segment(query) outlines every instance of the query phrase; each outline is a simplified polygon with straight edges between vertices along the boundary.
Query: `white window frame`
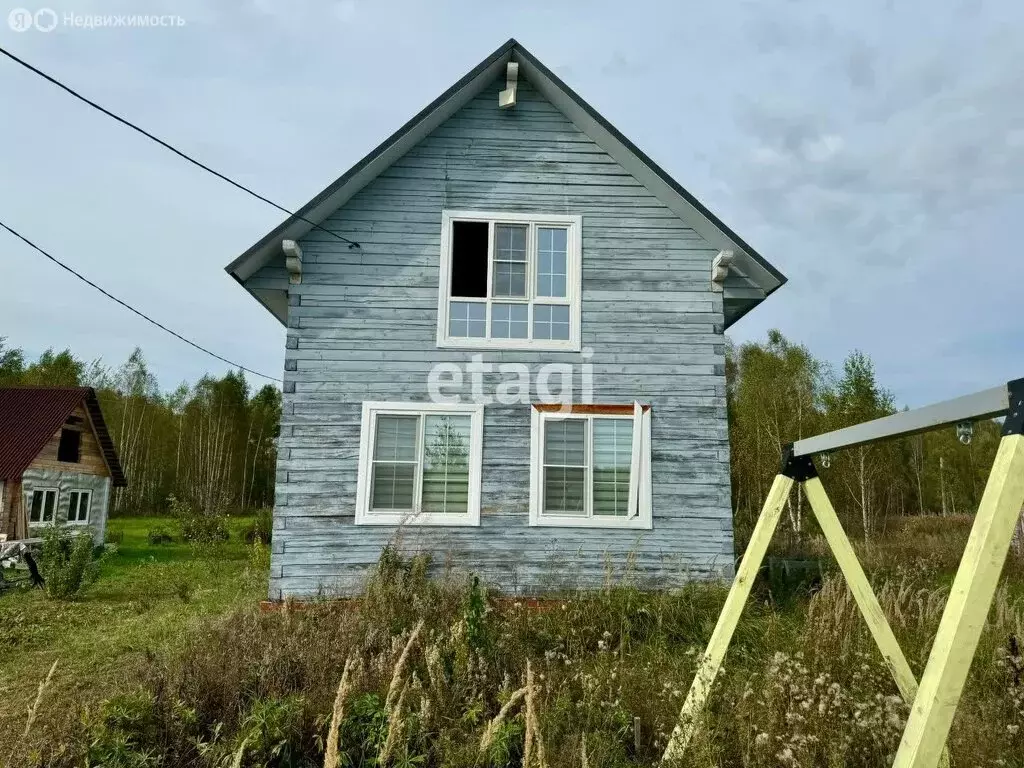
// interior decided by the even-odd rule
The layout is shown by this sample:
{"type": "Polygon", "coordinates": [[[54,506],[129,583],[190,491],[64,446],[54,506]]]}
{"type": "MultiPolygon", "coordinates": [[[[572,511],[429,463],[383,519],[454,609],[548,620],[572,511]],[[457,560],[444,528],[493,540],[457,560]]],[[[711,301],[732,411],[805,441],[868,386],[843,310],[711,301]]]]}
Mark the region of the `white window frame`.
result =
{"type": "Polygon", "coordinates": [[[529,521],[531,526],[644,529],[653,529],[652,500],[650,408],[635,402],[633,414],[606,413],[590,410],[578,413],[543,410],[532,407],[531,424],[530,500],[529,521]],[[543,512],[543,444],[544,428],[547,423],[569,419],[588,421],[586,449],[587,454],[585,509],[585,515],[559,515],[543,512]],[[634,424],[633,434],[629,500],[631,513],[624,517],[593,514],[593,471],[592,436],[594,419],[632,419],[634,424]]]}
{"type": "Polygon", "coordinates": [[[69,503],[72,494],[78,494],[78,503],[79,509],[81,504],[81,498],[84,494],[88,499],[86,511],[86,520],[66,520],[66,510],[65,515],[61,522],[68,525],[86,526],[90,524],[92,507],[92,499],[93,493],[91,489],[74,488],[68,491],[68,499],[69,503]]]}
{"type": "Polygon", "coordinates": [[[482,469],[484,405],[475,403],[448,404],[423,402],[391,402],[369,401],[363,403],[361,426],[355,519],[357,525],[479,526],[482,469]],[[468,509],[466,513],[426,513],[418,511],[422,495],[423,430],[426,415],[471,415],[468,509]],[[421,417],[417,451],[418,470],[415,479],[414,510],[373,510],[369,509],[373,446],[377,417],[382,415],[417,415],[421,417]]]}
{"type": "Polygon", "coordinates": [[[58,487],[32,487],[26,494],[27,513],[26,515],[30,526],[39,526],[52,525],[60,513],[60,493],[58,487]],[[48,492],[54,492],[54,497],[53,518],[49,521],[43,520],[34,521],[31,519],[32,509],[32,503],[34,496],[37,491],[44,494],[43,506],[41,508],[41,517],[45,512],[45,494],[48,492]]]}
{"type": "Polygon", "coordinates": [[[437,334],[437,346],[443,348],[544,350],[549,351],[581,351],[582,235],[582,216],[532,213],[443,210],[441,241],[437,334]],[[451,297],[452,224],[456,221],[488,222],[488,251],[487,298],[451,297]],[[494,233],[496,224],[527,224],[527,294],[525,298],[493,297],[494,233]],[[540,297],[536,296],[537,227],[567,227],[566,252],[566,297],[540,297]],[[449,307],[452,300],[485,304],[486,337],[481,338],[449,337],[449,307]],[[491,338],[492,303],[528,305],[528,339],[491,338]],[[569,306],[569,332],[568,340],[533,339],[533,309],[536,304],[569,306]]]}

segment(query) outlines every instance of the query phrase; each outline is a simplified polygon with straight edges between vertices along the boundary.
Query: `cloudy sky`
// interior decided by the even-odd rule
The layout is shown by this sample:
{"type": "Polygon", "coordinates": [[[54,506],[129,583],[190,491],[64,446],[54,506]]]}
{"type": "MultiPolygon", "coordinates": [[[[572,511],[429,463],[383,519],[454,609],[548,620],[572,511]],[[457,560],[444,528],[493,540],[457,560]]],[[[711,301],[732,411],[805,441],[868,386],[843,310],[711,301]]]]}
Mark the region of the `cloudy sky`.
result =
{"type": "MultiPolygon", "coordinates": [[[[721,2],[619,2],[463,2],[164,0],[47,2],[63,22],[64,14],[173,13],[185,20],[183,27],[84,29],[62,24],[50,32],[10,30],[8,11],[41,6],[28,0],[0,2],[0,45],[285,206],[298,207],[512,35],[518,39],[791,279],[785,287],[731,330],[736,341],[757,338],[774,326],[836,365],[855,346],[869,353],[899,402],[913,405],[989,386],[1024,373],[1021,309],[1024,257],[1016,230],[1024,212],[1024,4],[1013,0],[892,0],[721,2]]],[[[277,376],[282,366],[284,329],[223,272],[223,266],[280,221],[280,213],[190,166],[7,60],[0,58],[0,219],[129,301],[230,359],[277,376]]],[[[33,355],[51,346],[117,364],[140,344],[165,387],[225,367],[134,318],[0,231],[0,335],[33,355]]]]}

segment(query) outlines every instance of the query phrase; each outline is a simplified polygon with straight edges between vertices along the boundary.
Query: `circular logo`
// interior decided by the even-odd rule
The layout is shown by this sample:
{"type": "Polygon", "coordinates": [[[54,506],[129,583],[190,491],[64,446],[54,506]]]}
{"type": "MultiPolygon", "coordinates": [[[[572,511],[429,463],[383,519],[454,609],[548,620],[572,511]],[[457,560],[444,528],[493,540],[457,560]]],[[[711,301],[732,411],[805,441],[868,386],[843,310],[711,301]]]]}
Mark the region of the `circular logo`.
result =
{"type": "Polygon", "coordinates": [[[49,32],[56,28],[58,21],[56,12],[48,8],[41,8],[34,14],[34,22],[37,29],[42,32],[49,32]]]}
{"type": "Polygon", "coordinates": [[[11,10],[8,16],[8,22],[9,26],[13,31],[20,32],[25,32],[33,26],[33,15],[31,11],[23,8],[16,8],[11,10]]]}

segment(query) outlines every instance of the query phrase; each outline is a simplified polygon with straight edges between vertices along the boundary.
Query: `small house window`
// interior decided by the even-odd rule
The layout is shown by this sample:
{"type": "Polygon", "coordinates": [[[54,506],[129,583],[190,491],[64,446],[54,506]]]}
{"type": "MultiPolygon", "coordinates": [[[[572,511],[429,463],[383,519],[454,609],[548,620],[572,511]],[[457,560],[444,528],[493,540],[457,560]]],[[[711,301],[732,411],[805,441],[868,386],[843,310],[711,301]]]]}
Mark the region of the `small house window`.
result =
{"type": "Polygon", "coordinates": [[[443,219],[438,328],[439,347],[567,350],[580,350],[581,246],[582,217],[537,214],[491,213],[444,211],[443,219]]]}
{"type": "Polygon", "coordinates": [[[50,489],[34,489],[31,493],[29,523],[52,523],[54,519],[54,513],[56,508],[58,491],[57,489],[52,488],[50,489]]]}
{"type": "Polygon", "coordinates": [[[57,455],[57,459],[61,462],[78,463],[80,460],[81,430],[63,428],[61,431],[57,455]]]}
{"type": "Polygon", "coordinates": [[[632,406],[574,406],[567,413],[558,406],[534,406],[532,418],[531,494],[530,525],[648,528],[652,527],[650,428],[650,408],[636,403],[632,406]]]}
{"type": "Polygon", "coordinates": [[[91,491],[87,490],[74,490],[69,493],[69,502],[67,510],[67,522],[74,524],[88,524],[91,504],[91,491]]]}
{"type": "Polygon", "coordinates": [[[474,404],[443,405],[430,403],[394,403],[366,402],[363,406],[359,468],[356,499],[356,524],[377,524],[478,525],[479,519],[483,418],[483,406],[474,404]]]}

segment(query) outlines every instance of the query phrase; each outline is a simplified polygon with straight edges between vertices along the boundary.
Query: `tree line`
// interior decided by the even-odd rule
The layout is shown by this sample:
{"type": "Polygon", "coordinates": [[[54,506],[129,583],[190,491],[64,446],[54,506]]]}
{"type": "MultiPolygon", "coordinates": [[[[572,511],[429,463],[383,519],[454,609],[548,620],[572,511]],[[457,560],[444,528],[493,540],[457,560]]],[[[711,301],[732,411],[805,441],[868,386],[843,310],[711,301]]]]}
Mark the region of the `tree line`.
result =
{"type": "MultiPolygon", "coordinates": [[[[119,514],[166,512],[171,495],[201,510],[249,509],[273,504],[277,437],[281,408],[281,391],[269,384],[253,391],[242,372],[229,372],[221,378],[206,375],[193,385],[182,384],[170,392],[162,391],[138,348],[122,365],[111,368],[98,361],[86,363],[68,351],[47,351],[30,363],[21,349],[6,346],[0,338],[0,385],[93,386],[97,391],[108,426],[129,479],[129,487],[116,491],[112,509],[119,514]]],[[[848,355],[838,370],[773,329],[764,341],[728,345],[726,363],[732,491],[738,538],[745,542],[781,462],[783,446],[791,441],[893,413],[898,409],[892,393],[879,383],[870,357],[857,350],[848,355]]],[[[975,422],[971,441],[964,445],[952,427],[909,438],[846,450],[817,460],[818,469],[848,532],[870,540],[891,516],[972,513],[977,508],[999,440],[999,426],[993,421],[975,422]]],[[[797,490],[786,509],[787,531],[798,536],[807,529],[805,501],[797,490]]]]}
{"type": "MultiPolygon", "coordinates": [[[[739,539],[748,536],[781,463],[783,446],[789,442],[895,413],[897,408],[893,394],[878,382],[872,360],[862,351],[851,351],[837,371],[810,352],[806,346],[792,342],[775,329],[762,341],[727,346],[727,387],[733,500],[739,539]]],[[[840,451],[826,457],[815,457],[817,468],[848,533],[868,539],[879,532],[891,516],[973,514],[981,497],[1000,437],[999,425],[990,419],[974,423],[969,442],[962,442],[955,428],[947,428],[907,438],[840,451]]],[[[798,536],[805,531],[807,509],[799,489],[792,494],[786,511],[787,531],[798,536]]]]}
{"type": "Polygon", "coordinates": [[[270,506],[273,502],[277,438],[281,411],[281,392],[272,384],[253,389],[241,371],[228,373],[219,378],[207,374],[191,385],[183,383],[171,391],[162,391],[141,350],[136,349],[123,364],[111,368],[99,361],[85,362],[68,351],[45,350],[35,361],[28,361],[23,350],[8,345],[0,337],[0,385],[90,386],[95,388],[110,433],[130,484],[113,492],[111,511],[115,514],[161,514],[168,510],[172,496],[201,511],[236,511],[270,506]]]}

